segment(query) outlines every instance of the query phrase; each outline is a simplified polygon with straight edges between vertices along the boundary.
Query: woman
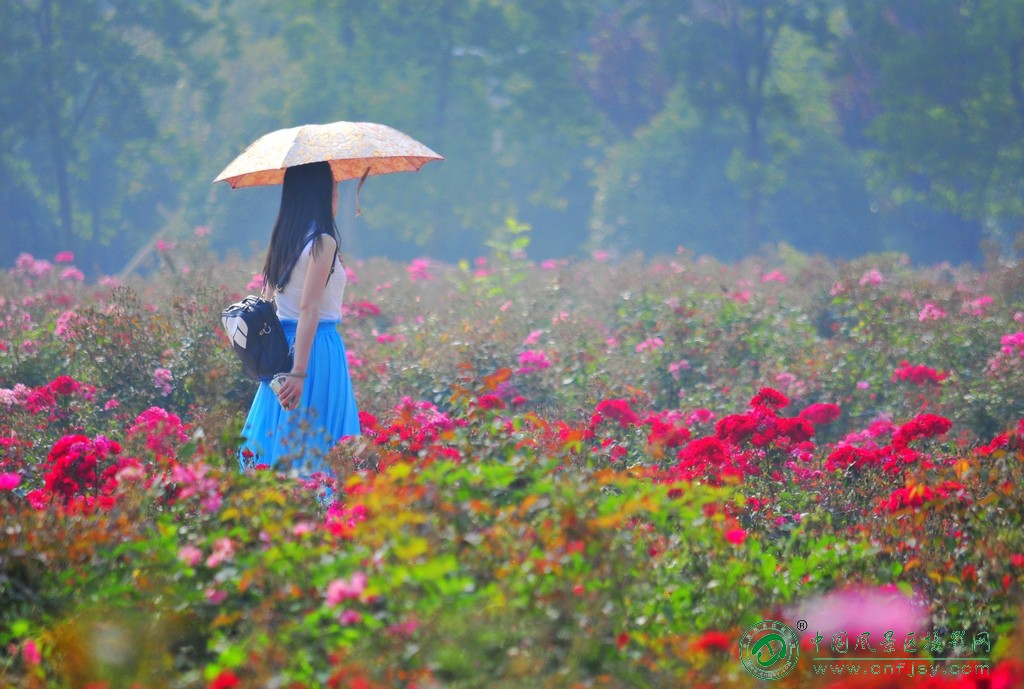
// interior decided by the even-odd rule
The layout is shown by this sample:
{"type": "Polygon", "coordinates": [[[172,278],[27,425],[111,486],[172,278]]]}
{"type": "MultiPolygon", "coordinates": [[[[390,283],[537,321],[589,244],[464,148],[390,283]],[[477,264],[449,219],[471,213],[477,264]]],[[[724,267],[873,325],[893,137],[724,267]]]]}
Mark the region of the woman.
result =
{"type": "Polygon", "coordinates": [[[276,394],[266,381],[260,383],[243,429],[243,442],[240,459],[243,469],[260,463],[287,469],[289,464],[302,475],[331,471],[323,459],[341,437],[360,434],[358,412],[349,373],[345,348],[337,329],[347,278],[338,256],[338,232],[334,220],[338,204],[338,191],[328,162],[293,166],[286,170],[280,206],[263,269],[263,298],[275,300],[277,312],[293,352],[293,366],[276,394]]]}

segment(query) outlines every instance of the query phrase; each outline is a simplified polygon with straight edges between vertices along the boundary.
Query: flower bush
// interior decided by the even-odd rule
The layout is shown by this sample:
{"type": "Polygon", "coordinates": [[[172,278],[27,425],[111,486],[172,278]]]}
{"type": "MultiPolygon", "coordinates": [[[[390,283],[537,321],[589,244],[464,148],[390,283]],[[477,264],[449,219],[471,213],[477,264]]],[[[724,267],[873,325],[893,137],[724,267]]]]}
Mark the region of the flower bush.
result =
{"type": "Polygon", "coordinates": [[[1024,578],[1024,419],[1021,333],[1024,305],[1020,266],[914,268],[895,256],[872,256],[841,265],[784,252],[729,266],[685,256],[532,263],[501,246],[473,266],[375,260],[351,264],[343,326],[364,434],[341,441],[329,456],[334,476],[297,477],[281,466],[239,473],[235,450],[253,388],[241,375],[220,329],[219,311],[253,284],[252,264],[208,258],[199,238],[161,249],[159,265],[146,277],[87,285],[66,254],[49,261],[24,255],[7,274],[0,315],[0,681],[12,687],[524,687],[754,687],[739,659],[740,638],[759,619],[782,619],[800,630],[801,661],[778,686],[895,687],[905,678],[819,674],[813,652],[840,619],[851,639],[881,645],[885,631],[920,639],[913,656],[944,670],[922,687],[1018,687],[1024,678],[1019,609],[1024,578]],[[948,674],[969,640],[985,640],[985,672],[948,674]]]}

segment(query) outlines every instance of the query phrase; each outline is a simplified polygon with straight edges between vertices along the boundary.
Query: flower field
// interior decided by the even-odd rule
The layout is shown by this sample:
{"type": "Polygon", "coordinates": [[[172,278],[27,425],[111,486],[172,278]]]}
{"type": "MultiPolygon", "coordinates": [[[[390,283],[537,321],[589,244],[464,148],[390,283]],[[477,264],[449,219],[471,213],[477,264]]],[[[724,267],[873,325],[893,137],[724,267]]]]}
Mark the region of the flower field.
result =
{"type": "Polygon", "coordinates": [[[1005,689],[1024,685],[1024,632],[1019,628],[1024,572],[1024,276],[1021,263],[992,261],[985,269],[910,266],[897,255],[876,255],[841,264],[786,251],[727,265],[686,255],[530,262],[508,247],[468,264],[350,262],[343,332],[364,432],[339,444],[329,457],[337,477],[296,478],[285,466],[240,473],[235,448],[254,385],[242,378],[219,325],[220,308],[256,289],[257,258],[209,259],[201,229],[191,243],[159,246],[159,264],[145,276],[86,283],[69,253],[47,260],[25,255],[4,272],[0,314],[0,687],[131,687],[466,687],[931,687],[1005,689]],[[780,620],[799,633],[799,650],[783,678],[759,680],[755,663],[777,647],[744,650],[745,633],[763,620],[780,620]]]}

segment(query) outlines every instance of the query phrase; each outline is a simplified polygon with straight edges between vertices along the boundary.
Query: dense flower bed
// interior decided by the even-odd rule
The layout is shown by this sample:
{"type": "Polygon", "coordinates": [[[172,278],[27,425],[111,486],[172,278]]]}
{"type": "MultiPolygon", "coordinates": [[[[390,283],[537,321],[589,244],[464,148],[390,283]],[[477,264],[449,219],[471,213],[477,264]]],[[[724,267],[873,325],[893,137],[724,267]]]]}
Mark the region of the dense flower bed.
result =
{"type": "Polygon", "coordinates": [[[4,277],[0,327],[0,683],[17,687],[521,687],[738,687],[756,684],[740,660],[743,633],[762,619],[784,620],[800,633],[800,660],[779,687],[1016,687],[1024,681],[1018,613],[1024,577],[1024,420],[1024,274],[1017,263],[984,269],[912,268],[895,256],[874,256],[839,265],[786,252],[732,266],[688,258],[527,262],[508,252],[460,266],[379,261],[350,264],[344,331],[365,434],[338,444],[330,459],[337,475],[298,478],[283,466],[239,474],[234,452],[253,386],[240,377],[219,327],[219,309],[253,287],[250,261],[205,259],[201,236],[189,246],[161,246],[161,265],[147,277],[87,284],[67,253],[48,261],[24,255],[4,277]],[[885,658],[908,653],[936,676],[870,675],[871,663],[825,663],[829,651],[841,659],[857,644],[885,658]]]}

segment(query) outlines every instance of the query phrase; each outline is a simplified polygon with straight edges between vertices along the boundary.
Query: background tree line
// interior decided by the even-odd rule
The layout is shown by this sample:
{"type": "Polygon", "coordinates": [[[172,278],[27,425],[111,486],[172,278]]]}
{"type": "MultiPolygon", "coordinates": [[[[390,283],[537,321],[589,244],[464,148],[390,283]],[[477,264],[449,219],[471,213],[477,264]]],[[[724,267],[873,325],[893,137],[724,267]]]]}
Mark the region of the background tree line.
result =
{"type": "Polygon", "coordinates": [[[453,259],[478,255],[513,219],[533,226],[531,252],[538,259],[597,249],[654,254],[683,249],[730,260],[782,242],[805,252],[844,258],[872,251],[900,250],[920,262],[977,260],[986,241],[1008,249],[1024,218],[1024,0],[436,0],[430,3],[341,0],[148,0],[0,0],[0,263],[9,264],[23,250],[42,256],[73,249],[81,267],[115,273],[156,236],[171,239],[197,225],[210,225],[215,247],[248,250],[264,243],[276,209],[277,189],[231,190],[210,180],[247,144],[266,131],[308,122],[377,120],[407,132],[448,158],[415,174],[370,179],[362,192],[363,217],[353,218],[353,189],[346,183],[347,207],[339,220],[351,254],[453,259]]]}

